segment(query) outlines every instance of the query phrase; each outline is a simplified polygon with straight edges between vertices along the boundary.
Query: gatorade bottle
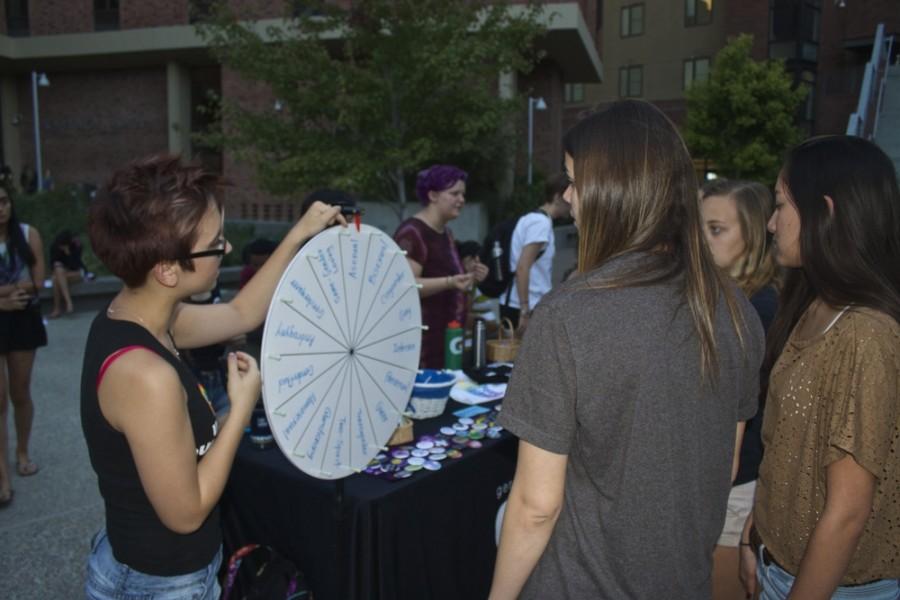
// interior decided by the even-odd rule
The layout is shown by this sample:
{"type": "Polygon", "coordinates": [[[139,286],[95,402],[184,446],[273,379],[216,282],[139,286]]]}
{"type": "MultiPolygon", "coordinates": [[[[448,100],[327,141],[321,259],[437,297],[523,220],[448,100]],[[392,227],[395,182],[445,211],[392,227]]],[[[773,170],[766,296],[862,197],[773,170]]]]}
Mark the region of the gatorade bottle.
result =
{"type": "Polygon", "coordinates": [[[462,366],[463,342],[464,333],[460,323],[455,320],[449,323],[445,332],[445,369],[459,370],[462,366]]]}

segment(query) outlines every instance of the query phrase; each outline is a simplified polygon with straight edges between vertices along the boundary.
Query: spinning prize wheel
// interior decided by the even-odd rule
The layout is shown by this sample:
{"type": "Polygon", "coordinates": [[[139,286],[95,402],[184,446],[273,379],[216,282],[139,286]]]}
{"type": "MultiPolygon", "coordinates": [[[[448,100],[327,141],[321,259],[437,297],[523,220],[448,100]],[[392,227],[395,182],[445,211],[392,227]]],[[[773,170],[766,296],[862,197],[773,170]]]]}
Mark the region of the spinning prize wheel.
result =
{"type": "Polygon", "coordinates": [[[419,363],[422,329],[419,295],[415,279],[403,252],[390,237],[374,227],[362,225],[359,231],[354,227],[332,227],[307,242],[288,266],[277,287],[267,315],[261,349],[261,366],[265,409],[273,436],[285,456],[303,472],[321,479],[338,479],[363,469],[391,437],[409,400],[419,363]]]}

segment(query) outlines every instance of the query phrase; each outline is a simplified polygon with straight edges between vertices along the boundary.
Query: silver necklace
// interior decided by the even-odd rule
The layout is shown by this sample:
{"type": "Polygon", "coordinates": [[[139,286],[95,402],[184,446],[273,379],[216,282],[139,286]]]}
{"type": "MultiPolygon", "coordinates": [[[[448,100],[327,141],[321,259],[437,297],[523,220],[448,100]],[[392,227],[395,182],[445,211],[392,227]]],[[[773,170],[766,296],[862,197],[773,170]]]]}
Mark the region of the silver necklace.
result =
{"type": "MultiPolygon", "coordinates": [[[[125,318],[135,319],[149,332],[150,328],[144,320],[139,315],[127,310],[123,311],[122,309],[113,309],[111,305],[107,309],[107,317],[115,317],[120,320],[124,317],[125,318]]],[[[166,332],[168,338],[171,345],[171,350],[176,357],[180,359],[180,353],[178,350],[171,332],[168,328],[166,332]]]]}

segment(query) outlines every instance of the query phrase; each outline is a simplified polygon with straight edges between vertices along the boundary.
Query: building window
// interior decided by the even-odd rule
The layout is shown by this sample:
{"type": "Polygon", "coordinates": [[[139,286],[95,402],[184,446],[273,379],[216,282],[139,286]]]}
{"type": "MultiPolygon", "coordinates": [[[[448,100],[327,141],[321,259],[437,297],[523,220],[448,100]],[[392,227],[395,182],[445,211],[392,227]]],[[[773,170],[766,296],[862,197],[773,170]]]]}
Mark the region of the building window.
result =
{"type": "Polygon", "coordinates": [[[95,30],[99,31],[108,30],[114,30],[119,28],[119,0],[94,0],[94,22],[95,30]]]}
{"type": "Polygon", "coordinates": [[[214,11],[216,0],[191,0],[189,6],[189,23],[201,23],[210,21],[214,16],[214,11]]]}
{"type": "Polygon", "coordinates": [[[713,0],[685,0],[685,26],[694,26],[707,25],[712,22],[713,0]]]}
{"type": "Polygon", "coordinates": [[[710,58],[695,58],[684,61],[683,82],[683,89],[687,90],[696,82],[704,82],[708,80],[710,68],[710,58]]]}
{"type": "Polygon", "coordinates": [[[639,65],[635,66],[621,67],[619,71],[619,97],[640,97],[642,93],[643,67],[639,65]]]}
{"type": "Polygon", "coordinates": [[[6,18],[8,35],[12,37],[17,37],[28,36],[30,32],[28,5],[28,0],[6,0],[6,18]]]}
{"type": "Polygon", "coordinates": [[[769,57],[795,61],[817,62],[818,44],[821,33],[821,0],[770,0],[769,17],[769,57]]]}
{"type": "Polygon", "coordinates": [[[803,107],[803,119],[810,122],[814,121],[815,115],[815,98],[816,76],[814,72],[810,70],[805,70],[800,73],[800,85],[804,86],[807,90],[807,95],[803,107]]]}
{"type": "Polygon", "coordinates": [[[306,0],[290,0],[290,13],[293,18],[301,18],[322,15],[322,11],[318,8],[316,3],[311,3],[306,0]]]}
{"type": "Polygon", "coordinates": [[[629,37],[643,34],[644,30],[644,4],[635,4],[627,6],[621,8],[620,30],[621,37],[629,37]]]}
{"type": "Polygon", "coordinates": [[[564,86],[564,99],[566,103],[584,103],[584,83],[566,83],[564,86]]]}

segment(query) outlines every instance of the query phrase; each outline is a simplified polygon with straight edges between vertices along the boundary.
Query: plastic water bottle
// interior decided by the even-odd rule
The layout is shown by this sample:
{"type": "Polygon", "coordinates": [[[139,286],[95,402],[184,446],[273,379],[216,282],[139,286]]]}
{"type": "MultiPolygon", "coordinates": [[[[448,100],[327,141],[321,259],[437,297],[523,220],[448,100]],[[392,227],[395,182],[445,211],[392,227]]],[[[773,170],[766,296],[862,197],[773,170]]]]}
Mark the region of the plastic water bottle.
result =
{"type": "Polygon", "coordinates": [[[502,266],[503,250],[498,240],[494,240],[491,254],[493,262],[494,272],[494,277],[497,282],[502,282],[503,280],[502,274],[503,272],[502,266]]]}
{"type": "Polygon", "coordinates": [[[455,320],[449,323],[445,332],[445,369],[459,370],[462,366],[463,342],[463,330],[461,324],[455,320]]]}

